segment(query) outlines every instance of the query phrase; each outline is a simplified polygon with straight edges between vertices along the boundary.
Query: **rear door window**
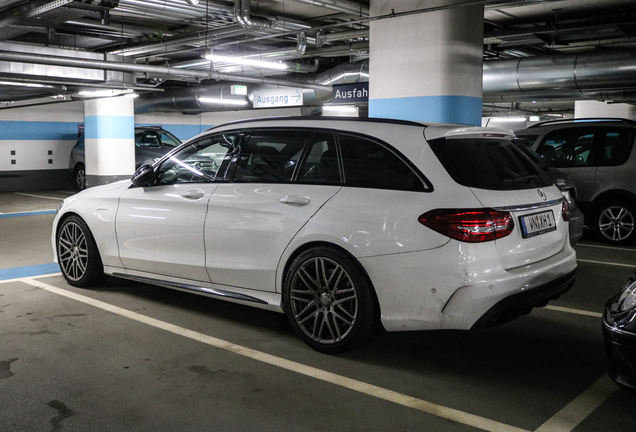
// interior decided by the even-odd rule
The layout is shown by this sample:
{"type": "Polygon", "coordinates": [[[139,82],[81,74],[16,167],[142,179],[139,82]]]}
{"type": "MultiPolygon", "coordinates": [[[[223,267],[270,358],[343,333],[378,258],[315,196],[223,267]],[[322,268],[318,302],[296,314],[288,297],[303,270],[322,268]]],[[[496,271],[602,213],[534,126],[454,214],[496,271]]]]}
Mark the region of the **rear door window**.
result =
{"type": "Polygon", "coordinates": [[[283,183],[291,182],[297,164],[301,154],[311,134],[309,130],[288,130],[271,129],[267,130],[250,130],[241,146],[240,153],[236,158],[233,182],[283,183]]]}
{"type": "Polygon", "coordinates": [[[541,170],[510,141],[493,139],[441,139],[431,141],[430,146],[451,177],[458,183],[464,186],[492,190],[518,190],[548,186],[553,183],[541,170]]]}
{"type": "Polygon", "coordinates": [[[340,168],[338,159],[334,133],[330,132],[320,132],[315,134],[311,141],[307,152],[299,168],[296,181],[301,183],[336,185],[341,184],[340,168]]]}

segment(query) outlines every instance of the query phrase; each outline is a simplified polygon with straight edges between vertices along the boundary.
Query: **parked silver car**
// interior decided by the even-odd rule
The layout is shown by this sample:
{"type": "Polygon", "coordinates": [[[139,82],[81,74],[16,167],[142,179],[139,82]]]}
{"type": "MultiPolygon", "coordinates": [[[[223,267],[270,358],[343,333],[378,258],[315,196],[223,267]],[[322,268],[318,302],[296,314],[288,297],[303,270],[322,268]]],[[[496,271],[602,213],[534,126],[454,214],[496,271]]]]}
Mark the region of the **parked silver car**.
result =
{"type": "MultiPolygon", "coordinates": [[[[158,126],[135,127],[135,166],[136,168],[145,163],[151,163],[179,145],[181,141],[171,133],[158,126]]],[[[69,169],[75,184],[78,189],[82,190],[86,188],[85,146],[84,139],[84,135],[82,134],[71,151],[69,169]]]]}
{"type": "Polygon", "coordinates": [[[531,147],[557,168],[570,176],[577,186],[577,204],[584,213],[586,225],[594,229],[600,239],[612,244],[630,244],[636,240],[636,153],[633,149],[636,136],[636,121],[624,119],[611,119],[585,119],[559,120],[540,123],[516,132],[517,136],[531,142],[531,147]]]}

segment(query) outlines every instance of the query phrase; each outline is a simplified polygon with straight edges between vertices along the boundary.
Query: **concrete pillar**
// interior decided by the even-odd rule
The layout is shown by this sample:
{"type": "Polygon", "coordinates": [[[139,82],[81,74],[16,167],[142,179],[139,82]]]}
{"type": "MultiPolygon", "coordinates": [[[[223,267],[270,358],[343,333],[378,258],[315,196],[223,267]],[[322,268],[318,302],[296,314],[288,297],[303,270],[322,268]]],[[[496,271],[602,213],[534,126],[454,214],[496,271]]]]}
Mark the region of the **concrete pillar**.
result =
{"type": "MultiPolygon", "coordinates": [[[[442,122],[481,125],[483,58],[483,5],[456,7],[437,11],[377,20],[370,23],[370,49],[369,116],[429,122],[442,122]]],[[[426,8],[432,4],[428,0],[371,0],[371,16],[376,16],[426,8]]],[[[434,4],[453,3],[446,0],[434,4]]]]}
{"type": "Polygon", "coordinates": [[[99,185],[130,178],[135,169],[134,114],[134,99],[126,96],[96,99],[85,101],[85,158],[87,187],[99,185]]]}
{"type": "Polygon", "coordinates": [[[620,103],[614,103],[610,104],[600,101],[576,101],[574,118],[624,118],[636,120],[636,106],[630,104],[620,103]]]}

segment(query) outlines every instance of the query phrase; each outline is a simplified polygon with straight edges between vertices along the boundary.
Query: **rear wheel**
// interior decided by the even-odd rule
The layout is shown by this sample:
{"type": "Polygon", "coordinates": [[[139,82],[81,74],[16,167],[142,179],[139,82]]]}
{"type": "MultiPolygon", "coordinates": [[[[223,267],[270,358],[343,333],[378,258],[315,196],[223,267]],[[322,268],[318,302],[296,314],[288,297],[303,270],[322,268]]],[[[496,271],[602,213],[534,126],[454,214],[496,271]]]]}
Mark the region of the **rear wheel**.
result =
{"type": "Polygon", "coordinates": [[[95,240],[85,222],[77,216],[70,216],[62,222],[58,229],[57,236],[57,245],[58,261],[63,275],[69,284],[78,287],[85,287],[100,284],[106,277],[103,271],[103,266],[95,240]]]}
{"type": "Polygon", "coordinates": [[[75,167],[74,172],[74,178],[76,187],[80,190],[84,190],[86,187],[86,176],[85,167],[83,164],[79,164],[75,167]]]}
{"type": "Polygon", "coordinates": [[[343,252],[329,247],[317,247],[305,251],[296,258],[289,269],[285,279],[284,294],[285,310],[291,325],[304,342],[317,351],[332,354],[342,352],[369,341],[380,327],[378,309],[371,283],[355,261],[343,252]]]}
{"type": "Polygon", "coordinates": [[[594,220],[594,228],[597,235],[600,239],[608,243],[619,245],[630,244],[636,239],[636,210],[634,205],[630,203],[622,201],[616,201],[603,204],[597,211],[594,220]]]}

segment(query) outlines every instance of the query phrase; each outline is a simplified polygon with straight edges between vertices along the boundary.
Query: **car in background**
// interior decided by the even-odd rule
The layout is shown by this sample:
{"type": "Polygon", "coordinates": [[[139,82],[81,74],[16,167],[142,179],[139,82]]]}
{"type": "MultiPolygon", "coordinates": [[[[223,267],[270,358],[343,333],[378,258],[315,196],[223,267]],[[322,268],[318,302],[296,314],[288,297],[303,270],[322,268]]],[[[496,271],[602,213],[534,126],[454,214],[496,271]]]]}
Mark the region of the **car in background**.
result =
{"type": "Polygon", "coordinates": [[[280,119],[252,119],[214,127],[178,147],[153,164],[143,164],[129,180],[91,188],[65,199],[55,218],[51,238],[55,257],[68,284],[79,287],[94,286],[110,275],[285,313],[298,336],[313,349],[327,353],[339,353],[371,340],[382,327],[388,331],[485,328],[509,321],[561,295],[574,284],[577,257],[568,239],[569,205],[553,181],[515,146],[511,130],[450,125],[433,125],[393,120],[296,117],[280,119]]]}
{"type": "Polygon", "coordinates": [[[515,132],[517,136],[529,141],[533,149],[555,167],[567,174],[574,180],[577,188],[576,202],[583,212],[586,225],[594,230],[598,237],[605,242],[616,245],[632,244],[636,239],[636,158],[634,144],[636,137],[636,121],[625,119],[583,119],[557,120],[539,123],[515,132]]]}
{"type": "Polygon", "coordinates": [[[523,139],[517,138],[515,142],[522,151],[527,156],[549,176],[562,193],[567,200],[570,208],[569,232],[571,245],[575,245],[579,241],[583,234],[584,222],[584,216],[580,209],[576,206],[576,186],[573,180],[565,173],[557,169],[529,147],[529,142],[523,139]]]}
{"type": "MultiPolygon", "coordinates": [[[[181,141],[171,133],[158,126],[149,126],[145,127],[135,127],[135,169],[144,163],[149,163],[161,157],[169,151],[181,144],[181,141]]],[[[75,186],[81,190],[86,188],[85,146],[84,139],[84,134],[81,134],[71,152],[69,165],[69,169],[74,181],[75,186]]]]}
{"type": "Polygon", "coordinates": [[[609,362],[609,376],[620,387],[636,391],[636,270],[620,292],[614,297],[608,301],[603,316],[603,332],[606,350],[609,362]]]}

